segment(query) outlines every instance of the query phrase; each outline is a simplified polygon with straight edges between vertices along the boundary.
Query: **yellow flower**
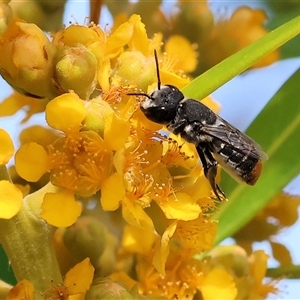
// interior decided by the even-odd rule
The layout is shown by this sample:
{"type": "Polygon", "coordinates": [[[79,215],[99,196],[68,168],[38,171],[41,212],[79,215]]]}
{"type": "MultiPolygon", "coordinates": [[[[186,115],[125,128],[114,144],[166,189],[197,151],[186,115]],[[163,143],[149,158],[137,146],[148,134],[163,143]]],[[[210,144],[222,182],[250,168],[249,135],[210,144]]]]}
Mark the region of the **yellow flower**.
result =
{"type": "Polygon", "coordinates": [[[278,289],[275,286],[277,282],[271,280],[267,281],[265,280],[268,256],[265,252],[261,250],[253,252],[249,257],[245,250],[239,246],[235,245],[218,245],[209,252],[207,260],[207,270],[214,270],[215,268],[224,269],[229,273],[230,273],[236,285],[238,294],[237,295],[237,299],[264,299],[269,295],[278,293],[278,289]]]}
{"type": "Polygon", "coordinates": [[[137,274],[141,293],[148,295],[165,296],[169,298],[176,296],[180,299],[194,299],[195,294],[200,292],[204,299],[236,299],[237,291],[233,278],[227,271],[220,269],[214,269],[210,271],[206,271],[206,263],[193,258],[180,251],[174,252],[171,251],[166,262],[165,274],[160,274],[152,265],[148,257],[143,256],[139,256],[137,267],[137,274]]]}
{"type": "MultiPolygon", "coordinates": [[[[198,62],[197,48],[181,35],[172,35],[162,47],[163,36],[160,32],[150,40],[139,15],[134,15],[117,26],[110,35],[92,22],[89,26],[72,25],[54,34],[52,42],[35,26],[15,19],[0,39],[0,68],[6,80],[26,95],[51,98],[48,103],[13,95],[5,100],[0,106],[6,115],[14,113],[26,106],[30,108],[25,120],[35,113],[45,110],[45,118],[49,127],[33,126],[20,133],[21,146],[15,156],[15,167],[18,174],[29,183],[39,181],[46,185],[39,189],[34,184],[30,184],[31,193],[23,198],[22,193],[8,180],[0,180],[0,218],[11,219],[19,210],[23,200],[32,214],[59,228],[55,241],[65,253],[57,252],[60,258],[68,256],[61,267],[62,276],[77,261],[89,256],[93,265],[86,259],[72,268],[61,281],[59,270],[55,271],[59,284],[53,283],[43,295],[46,299],[81,299],[103,295],[101,289],[107,292],[120,292],[121,297],[141,297],[191,299],[198,297],[205,299],[233,299],[246,296],[264,297],[277,291],[272,282],[264,283],[267,256],[262,252],[254,253],[250,258],[238,248],[225,249],[220,247],[212,249],[217,230],[217,223],[209,218],[216,207],[216,201],[210,185],[204,174],[195,146],[168,132],[165,127],[148,120],[139,108],[141,99],[127,95],[135,91],[150,92],[157,87],[157,72],[153,52],[157,50],[160,76],[163,84],[172,84],[182,89],[190,80],[184,73],[194,71],[198,62]],[[97,223],[89,223],[89,216],[78,219],[81,214],[90,214],[90,204],[96,204],[95,198],[100,200],[101,214],[115,216],[111,226],[116,224],[118,237],[114,237],[97,223]],[[127,285],[130,295],[125,289],[111,280],[119,280],[127,285]],[[103,280],[97,277],[112,273],[111,279],[103,280]],[[93,244],[95,226],[99,240],[93,244]],[[91,293],[86,292],[92,286],[91,293]]],[[[232,24],[243,24],[244,31],[250,29],[256,38],[264,34],[261,27],[262,16],[246,9],[236,12],[220,31],[230,31],[232,24]],[[247,19],[237,21],[245,13],[247,19]]],[[[6,164],[13,154],[14,148],[6,133],[0,130],[0,144],[4,146],[0,153],[0,164],[6,164]]],[[[13,288],[11,296],[33,299],[34,287],[26,280],[13,288]]],[[[208,24],[212,21],[207,3],[195,4],[189,1],[179,1],[190,12],[195,7],[195,15],[208,15],[208,24]]],[[[241,42],[237,48],[249,43],[252,37],[243,37],[237,28],[233,36],[241,42]]],[[[218,113],[220,106],[208,97],[202,101],[218,113]]]]}
{"type": "MultiPolygon", "coordinates": [[[[232,15],[229,20],[220,20],[212,30],[207,40],[201,46],[200,50],[206,60],[202,62],[208,66],[213,66],[232,54],[257,40],[266,34],[267,30],[263,28],[263,24],[267,18],[266,13],[262,10],[254,9],[244,6],[236,9],[236,10],[232,15]]],[[[270,64],[279,59],[280,56],[278,50],[276,50],[252,66],[255,67],[262,67],[270,64]]]]}
{"type": "MultiPolygon", "coordinates": [[[[228,294],[228,299],[234,299],[236,292],[236,288],[232,276],[224,270],[211,270],[206,267],[206,263],[193,258],[194,254],[211,249],[216,232],[216,224],[201,216],[197,220],[191,221],[170,221],[168,226],[161,237],[155,232],[151,226],[147,228],[139,228],[132,226],[126,226],[123,237],[122,244],[122,248],[125,253],[136,253],[138,261],[137,266],[137,277],[140,284],[140,292],[146,295],[161,296],[165,296],[169,298],[175,295],[179,298],[186,297],[191,300],[198,290],[208,295],[206,299],[210,299],[210,295],[217,295],[216,299],[221,297],[222,293],[228,294]],[[215,279],[222,273],[221,278],[226,278],[226,282],[215,279]],[[142,237],[147,235],[147,240],[142,237]]],[[[119,272],[112,275],[112,278],[120,280],[126,284],[130,284],[130,280],[119,272]]],[[[155,210],[153,215],[157,219],[163,220],[155,210]]]]}

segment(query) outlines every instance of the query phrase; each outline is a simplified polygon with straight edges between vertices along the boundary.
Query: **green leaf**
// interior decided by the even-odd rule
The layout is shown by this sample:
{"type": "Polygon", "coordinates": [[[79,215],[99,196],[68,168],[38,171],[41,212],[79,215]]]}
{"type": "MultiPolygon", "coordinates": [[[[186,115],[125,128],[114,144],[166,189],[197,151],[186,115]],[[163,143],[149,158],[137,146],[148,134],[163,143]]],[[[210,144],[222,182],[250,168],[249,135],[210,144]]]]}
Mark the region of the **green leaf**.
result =
{"type": "Polygon", "coordinates": [[[300,33],[300,15],[267,34],[252,44],[248,46],[224,60],[195,79],[181,91],[188,97],[193,97],[198,99],[202,99],[210,94],[215,90],[234,77],[249,68],[256,62],[276,49],[300,33]]]}
{"type": "Polygon", "coordinates": [[[215,242],[216,244],[234,233],[242,226],[246,223],[282,190],[300,171],[299,147],[300,131],[300,105],[299,96],[300,70],[298,70],[280,89],[274,96],[250,126],[246,133],[258,142],[269,156],[269,160],[263,163],[262,175],[254,187],[250,187],[244,184],[238,184],[226,176],[222,177],[221,184],[229,200],[221,206],[214,218],[219,220],[219,230],[215,242]]]}

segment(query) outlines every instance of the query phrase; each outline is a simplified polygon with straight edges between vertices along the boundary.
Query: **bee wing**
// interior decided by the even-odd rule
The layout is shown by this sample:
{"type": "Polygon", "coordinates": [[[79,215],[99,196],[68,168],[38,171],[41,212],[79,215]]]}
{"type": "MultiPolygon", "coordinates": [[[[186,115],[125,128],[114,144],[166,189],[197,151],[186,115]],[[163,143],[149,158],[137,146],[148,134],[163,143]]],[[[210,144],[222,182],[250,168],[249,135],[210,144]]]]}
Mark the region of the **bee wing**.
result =
{"type": "Polygon", "coordinates": [[[223,119],[217,115],[217,119],[214,125],[205,124],[201,129],[202,132],[212,137],[216,138],[229,145],[230,145],[241,152],[246,153],[250,152],[252,156],[263,160],[267,160],[268,156],[263,150],[260,145],[251,138],[245,134],[241,132],[236,128],[223,119]]]}

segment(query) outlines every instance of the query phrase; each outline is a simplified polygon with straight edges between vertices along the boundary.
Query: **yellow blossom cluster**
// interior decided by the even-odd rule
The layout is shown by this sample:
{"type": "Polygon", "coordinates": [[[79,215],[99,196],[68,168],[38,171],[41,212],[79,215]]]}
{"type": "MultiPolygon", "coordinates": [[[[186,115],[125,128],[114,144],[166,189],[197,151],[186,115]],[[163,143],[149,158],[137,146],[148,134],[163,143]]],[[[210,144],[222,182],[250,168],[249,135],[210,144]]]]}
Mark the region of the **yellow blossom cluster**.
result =
{"type": "MultiPolygon", "coordinates": [[[[8,83],[25,96],[49,99],[34,111],[45,111],[45,118],[49,128],[33,127],[23,135],[22,144],[15,154],[15,166],[17,174],[29,183],[50,179],[44,187],[26,196],[24,200],[31,202],[38,197],[41,204],[39,216],[49,224],[59,227],[69,227],[77,221],[88,199],[99,199],[104,212],[120,210],[126,224],[123,228],[121,247],[117,254],[119,261],[110,278],[124,283],[128,289],[139,283],[139,292],[144,295],[163,296],[167,298],[192,299],[197,294],[201,294],[203,299],[233,299],[242,292],[238,285],[241,278],[230,269],[226,269],[218,259],[199,260],[194,255],[208,251],[212,248],[218,225],[208,217],[215,208],[215,200],[209,184],[205,177],[194,146],[183,141],[180,137],[168,134],[163,126],[150,122],[141,112],[136,97],[126,94],[138,90],[148,91],[156,87],[156,74],[153,51],[158,49],[160,61],[160,73],[162,81],[181,88],[190,81],[181,73],[194,71],[197,54],[194,48],[185,38],[178,36],[169,39],[165,46],[166,54],[162,53],[162,34],[157,34],[150,40],[139,16],[133,15],[109,34],[94,24],[87,26],[73,24],[52,35],[51,41],[44,32],[35,25],[14,19],[0,38],[0,64],[1,74],[8,83]],[[130,265],[126,258],[136,255],[136,275],[133,281],[126,272],[130,265]],[[178,45],[182,45],[184,51],[178,51],[178,45]]],[[[0,180],[0,217],[9,219],[18,213],[22,202],[22,194],[10,181],[0,180]]],[[[64,287],[68,290],[68,295],[82,293],[87,290],[93,270],[84,260],[73,273],[89,273],[85,279],[75,279],[68,273],[61,288],[55,287],[56,294],[64,295],[64,287]]],[[[256,286],[262,287],[263,274],[266,268],[264,263],[259,276],[249,269],[258,262],[256,257],[251,261],[243,254],[248,270],[243,273],[244,279],[250,276],[254,281],[246,283],[261,297],[275,290],[255,290],[256,286]]],[[[15,150],[7,132],[0,130],[0,143],[5,146],[0,153],[1,165],[6,165],[15,150]]],[[[204,103],[216,110],[216,104],[209,97],[204,103]]],[[[31,289],[29,282],[21,282],[20,290],[31,289]]],[[[20,107],[25,105],[22,101],[13,103],[20,107]]],[[[66,295],[59,299],[67,299],[66,295]]]]}

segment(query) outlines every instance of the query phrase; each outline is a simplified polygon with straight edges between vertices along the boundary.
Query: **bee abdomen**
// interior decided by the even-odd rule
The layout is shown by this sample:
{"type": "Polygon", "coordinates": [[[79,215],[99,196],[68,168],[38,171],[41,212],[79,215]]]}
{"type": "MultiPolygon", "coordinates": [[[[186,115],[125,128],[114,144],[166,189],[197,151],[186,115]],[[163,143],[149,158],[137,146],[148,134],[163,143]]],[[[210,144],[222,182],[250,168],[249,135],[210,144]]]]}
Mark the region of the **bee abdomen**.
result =
{"type": "Polygon", "coordinates": [[[250,185],[254,185],[258,179],[260,175],[262,167],[262,164],[260,159],[252,155],[251,151],[247,152],[244,152],[230,145],[223,143],[218,144],[214,143],[214,151],[213,151],[215,158],[220,164],[227,173],[228,173],[234,178],[239,181],[243,181],[250,185]]]}

